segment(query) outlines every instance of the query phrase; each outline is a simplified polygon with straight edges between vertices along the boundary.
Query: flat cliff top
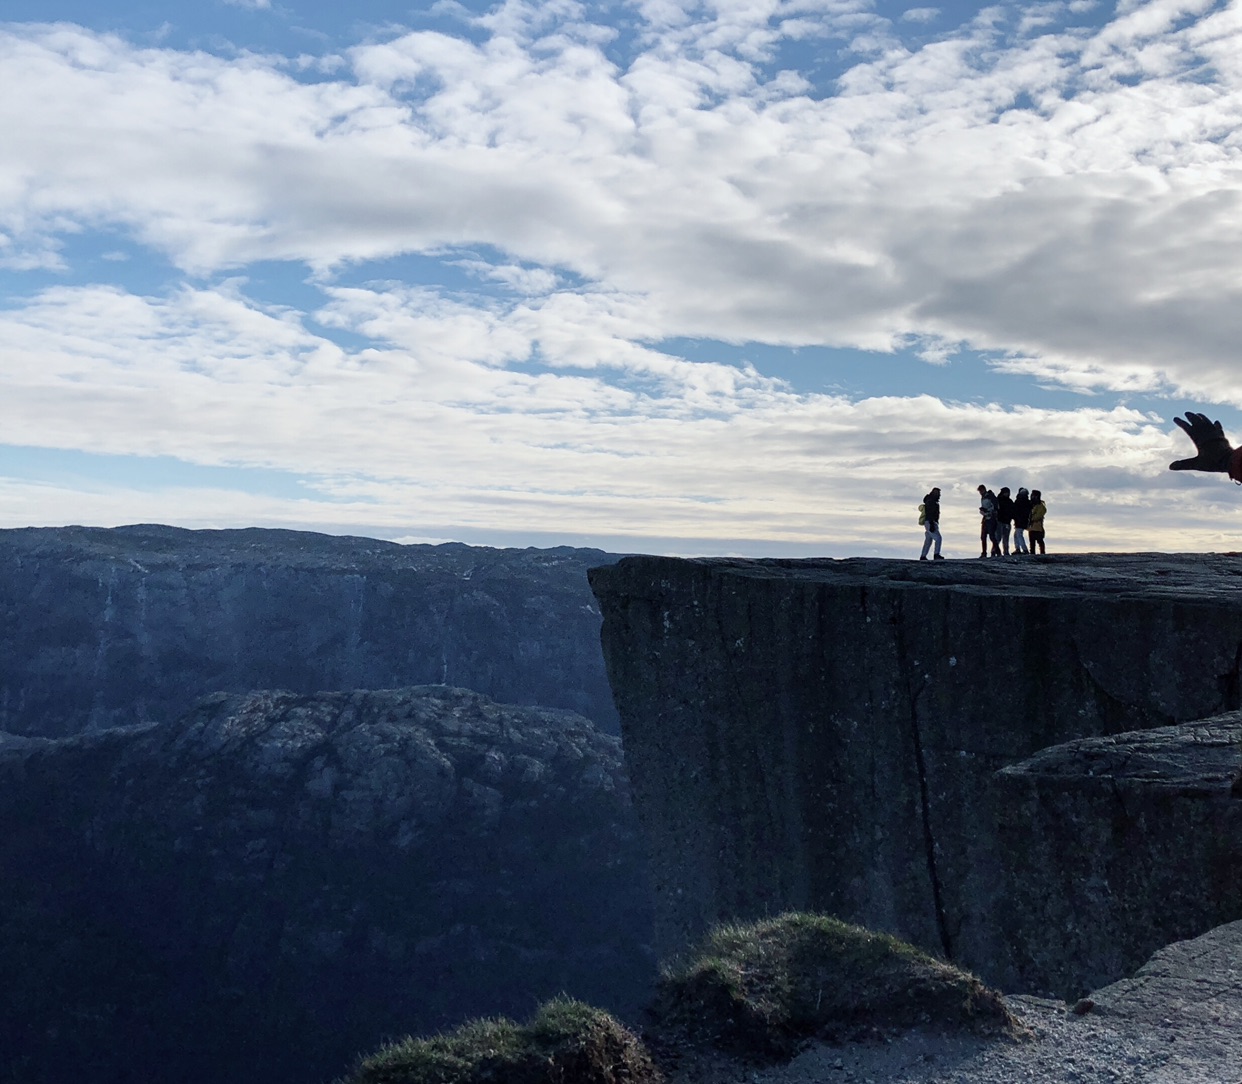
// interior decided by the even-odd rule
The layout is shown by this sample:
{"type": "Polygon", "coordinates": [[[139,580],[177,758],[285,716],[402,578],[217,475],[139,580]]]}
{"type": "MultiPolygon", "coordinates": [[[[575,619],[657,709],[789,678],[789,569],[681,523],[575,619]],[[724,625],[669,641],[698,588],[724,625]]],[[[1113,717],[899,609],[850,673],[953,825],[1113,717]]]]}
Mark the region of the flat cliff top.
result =
{"type": "Polygon", "coordinates": [[[135,564],[140,570],[208,565],[277,565],[328,570],[370,568],[446,572],[466,576],[498,567],[510,572],[524,566],[545,568],[558,565],[607,563],[613,556],[601,550],[569,547],[504,549],[455,543],[406,545],[368,537],[331,535],[313,532],[263,528],[216,530],[193,530],[157,524],[142,524],[111,528],[75,526],[0,530],[0,560],[30,558],[82,561],[94,560],[135,564]]]}
{"type": "Polygon", "coordinates": [[[983,594],[1014,593],[1034,597],[1113,596],[1131,598],[1174,598],[1185,601],[1242,603],[1242,553],[1178,554],[1156,553],[1066,553],[1035,557],[980,558],[927,561],[872,558],[810,559],[677,558],[650,556],[625,557],[612,567],[591,569],[591,582],[598,598],[608,594],[649,595],[671,577],[701,575],[773,581],[944,590],[983,594]]]}

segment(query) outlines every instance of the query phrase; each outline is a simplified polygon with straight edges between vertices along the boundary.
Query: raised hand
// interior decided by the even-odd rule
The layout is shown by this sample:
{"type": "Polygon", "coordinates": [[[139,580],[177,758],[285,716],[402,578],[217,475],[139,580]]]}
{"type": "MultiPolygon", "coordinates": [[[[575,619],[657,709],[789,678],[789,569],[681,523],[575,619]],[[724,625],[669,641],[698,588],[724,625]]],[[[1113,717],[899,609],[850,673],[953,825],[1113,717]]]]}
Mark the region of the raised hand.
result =
{"type": "Polygon", "coordinates": [[[1169,465],[1169,470],[1194,470],[1210,472],[1225,472],[1229,470],[1234,449],[1224,434],[1221,422],[1212,421],[1204,414],[1187,411],[1185,418],[1175,417],[1174,421],[1193,441],[1198,454],[1194,457],[1173,462],[1169,465]]]}

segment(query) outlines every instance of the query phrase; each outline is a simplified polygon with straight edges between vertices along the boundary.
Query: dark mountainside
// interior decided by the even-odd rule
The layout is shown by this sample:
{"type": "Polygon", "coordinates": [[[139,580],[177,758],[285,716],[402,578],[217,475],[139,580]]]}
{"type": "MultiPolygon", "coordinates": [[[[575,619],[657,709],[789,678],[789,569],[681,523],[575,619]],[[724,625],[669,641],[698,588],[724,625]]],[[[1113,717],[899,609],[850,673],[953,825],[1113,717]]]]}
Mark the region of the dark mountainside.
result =
{"type": "Polygon", "coordinates": [[[281,688],[302,692],[440,684],[471,688],[503,703],[568,708],[615,735],[617,719],[598,646],[599,615],[585,578],[588,567],[615,559],[602,551],[569,548],[506,550],[452,544],[404,546],[382,541],[279,530],[192,531],[152,524],[118,528],[35,528],[0,531],[0,731],[54,737],[110,727],[173,720],[206,693],[281,688]]]}
{"type": "Polygon", "coordinates": [[[214,695],[174,722],[88,733],[65,739],[3,738],[0,751],[0,1079],[13,1084],[241,1084],[315,1084],[344,1073],[354,1058],[396,1035],[431,1032],[479,1014],[527,1015],[540,1000],[564,992],[633,1016],[653,979],[650,894],[617,741],[572,712],[499,706],[471,691],[436,687],[356,693],[214,695]]]}
{"type": "MultiPolygon", "coordinates": [[[[1237,827],[1239,751],[1229,738],[1194,770],[1113,786],[1118,770],[1097,779],[1098,755],[1089,748],[1061,750],[1060,783],[1036,764],[1002,787],[995,773],[1058,743],[1163,727],[1237,710],[1242,698],[1242,560],[1237,555],[1072,555],[1012,561],[760,561],[631,557],[590,574],[604,614],[603,642],[638,812],[651,844],[659,952],[677,951],[715,921],[811,909],[896,934],[969,968],[1007,991],[1073,995],[1129,974],[1165,943],[1242,916],[1242,842],[1237,827]],[[1205,893],[1196,907],[1180,907],[1159,886],[1182,880],[1205,893]],[[1057,872],[1062,857],[1091,875],[1078,897],[1057,872]],[[1066,917],[1095,904],[1098,914],[1064,936],[1066,917]],[[1212,834],[1178,847],[1180,826],[1212,834]],[[1144,877],[1164,861],[1173,863],[1143,893],[1144,877]],[[1074,948],[1097,936],[1109,941],[1082,955],[1074,948]]],[[[1186,731],[1169,739],[1178,748],[1197,739],[1186,731]]],[[[1220,721],[1217,733],[1234,733],[1237,718],[1220,721]]],[[[1131,733],[1130,754],[1143,746],[1131,733]]]]}

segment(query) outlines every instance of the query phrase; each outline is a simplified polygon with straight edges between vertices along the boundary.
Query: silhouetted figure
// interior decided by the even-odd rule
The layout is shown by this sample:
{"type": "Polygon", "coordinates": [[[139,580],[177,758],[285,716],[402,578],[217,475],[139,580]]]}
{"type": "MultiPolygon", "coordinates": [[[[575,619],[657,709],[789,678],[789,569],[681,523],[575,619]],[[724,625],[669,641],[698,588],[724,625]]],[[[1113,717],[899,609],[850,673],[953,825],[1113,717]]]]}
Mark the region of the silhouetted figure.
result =
{"type": "Polygon", "coordinates": [[[997,497],[997,536],[999,540],[1003,555],[1009,556],[1009,541],[1013,518],[1014,503],[1010,496],[1010,487],[1002,487],[997,497]]]}
{"type": "Polygon", "coordinates": [[[981,534],[981,552],[980,557],[988,557],[988,547],[990,543],[993,557],[1000,554],[996,543],[997,511],[997,502],[996,495],[984,485],[980,484],[977,489],[980,496],[981,534]]]}
{"type": "Polygon", "coordinates": [[[942,538],[939,530],[940,510],[940,498],[941,492],[938,487],[933,487],[923,500],[923,508],[925,535],[920,560],[928,560],[928,551],[934,541],[934,560],[944,559],[941,554],[941,548],[942,538]]]}
{"type": "Polygon", "coordinates": [[[1032,503],[1030,511],[1028,533],[1030,541],[1030,553],[1046,554],[1044,521],[1047,510],[1046,505],[1042,498],[1040,490],[1036,489],[1031,492],[1030,498],[1032,503]]]}
{"type": "Polygon", "coordinates": [[[1191,470],[1227,473],[1233,481],[1242,484],[1242,447],[1235,449],[1225,436],[1220,421],[1211,421],[1205,414],[1186,411],[1185,419],[1175,416],[1174,421],[1193,441],[1197,452],[1196,456],[1170,463],[1169,470],[1191,470]]]}
{"type": "Polygon", "coordinates": [[[1013,502],[1013,537],[1015,554],[1026,554],[1028,551],[1024,533],[1029,526],[1029,519],[1032,501],[1028,490],[1024,487],[1020,487],[1017,495],[1013,502]]]}

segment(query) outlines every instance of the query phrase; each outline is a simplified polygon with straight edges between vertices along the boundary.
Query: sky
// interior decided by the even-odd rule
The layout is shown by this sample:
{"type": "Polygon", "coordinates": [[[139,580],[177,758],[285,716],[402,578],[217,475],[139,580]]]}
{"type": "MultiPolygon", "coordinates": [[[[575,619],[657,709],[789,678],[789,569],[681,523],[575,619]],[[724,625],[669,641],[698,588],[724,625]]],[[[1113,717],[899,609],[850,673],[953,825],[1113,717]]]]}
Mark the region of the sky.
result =
{"type": "Polygon", "coordinates": [[[1172,417],[1203,410],[1242,442],[1242,4],[1191,0],[915,6],[883,0],[621,0],[602,2],[327,0],[5,0],[0,10],[0,482],[0,527],[157,522],[196,528],[281,527],[421,542],[759,556],[917,556],[919,501],[938,484],[947,556],[977,554],[977,484],[1042,489],[1050,550],[1242,550],[1242,494],[1224,476],[1168,472],[1168,461],[1194,454],[1172,417]]]}

